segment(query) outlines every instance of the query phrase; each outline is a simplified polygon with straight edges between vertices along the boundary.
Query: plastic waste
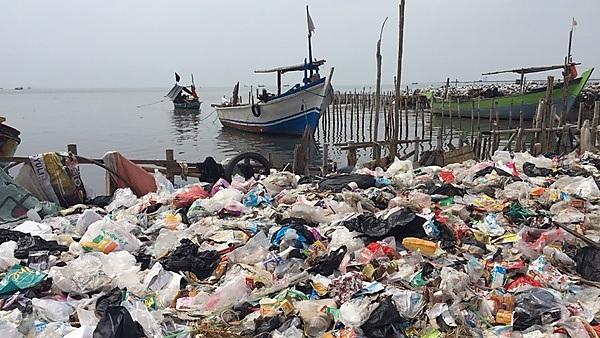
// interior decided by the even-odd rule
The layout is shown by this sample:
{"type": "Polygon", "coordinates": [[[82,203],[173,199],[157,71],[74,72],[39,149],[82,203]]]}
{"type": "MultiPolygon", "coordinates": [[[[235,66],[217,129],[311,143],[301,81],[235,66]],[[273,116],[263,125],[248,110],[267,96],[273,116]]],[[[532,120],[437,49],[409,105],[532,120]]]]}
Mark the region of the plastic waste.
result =
{"type": "Polygon", "coordinates": [[[134,321],[127,309],[121,306],[109,306],[93,331],[93,338],[132,338],[143,337],[145,336],[143,328],[139,323],[134,321]]]}
{"type": "Polygon", "coordinates": [[[554,294],[545,289],[534,287],[515,294],[516,305],[513,317],[513,328],[517,331],[522,331],[534,325],[547,325],[557,321],[562,317],[562,312],[567,310],[561,304],[560,297],[555,296],[554,294]]]}
{"type": "Polygon", "coordinates": [[[172,194],[175,190],[175,189],[172,183],[161,173],[156,169],[153,175],[155,179],[158,194],[172,194]]]}
{"type": "Polygon", "coordinates": [[[19,263],[19,260],[14,257],[14,252],[17,247],[17,243],[14,241],[8,241],[0,244],[0,272],[6,271],[14,265],[19,263]]]}
{"type": "Polygon", "coordinates": [[[116,190],[113,196],[113,200],[106,208],[107,211],[110,212],[114,211],[120,208],[128,208],[134,206],[137,202],[137,197],[130,188],[122,188],[116,190]]]}
{"type": "Polygon", "coordinates": [[[239,263],[253,265],[259,262],[261,262],[266,255],[271,244],[265,233],[260,230],[256,235],[249,240],[245,245],[232,251],[228,256],[229,260],[233,263],[239,263]]]}
{"type": "Polygon", "coordinates": [[[308,300],[296,302],[294,305],[298,309],[300,317],[301,317],[304,323],[304,330],[307,336],[312,337],[321,337],[330,328],[333,319],[321,309],[328,308],[337,308],[337,304],[332,299],[324,299],[322,300],[308,300]]]}
{"type": "Polygon", "coordinates": [[[83,235],[87,230],[90,225],[97,221],[101,220],[103,217],[94,211],[90,209],[87,209],[81,214],[77,220],[76,226],[75,229],[75,233],[79,235],[83,235]]]}
{"type": "Polygon", "coordinates": [[[584,278],[591,281],[600,282],[600,250],[587,246],[589,247],[584,247],[578,250],[575,257],[576,267],[576,271],[584,278]]]}
{"type": "Polygon", "coordinates": [[[89,226],[87,230],[81,239],[80,244],[83,249],[88,252],[95,251],[99,251],[105,253],[109,253],[114,251],[125,250],[131,252],[136,251],[141,245],[140,241],[130,232],[134,229],[134,225],[124,222],[115,222],[107,219],[103,219],[95,222],[89,226]]]}
{"type": "Polygon", "coordinates": [[[386,293],[390,294],[398,312],[401,317],[411,319],[416,318],[423,310],[427,304],[423,295],[417,292],[409,290],[402,290],[392,287],[386,289],[386,293]]]}
{"type": "Polygon", "coordinates": [[[199,200],[199,203],[202,209],[204,209],[208,214],[215,213],[224,208],[227,204],[227,203],[232,201],[237,202],[241,201],[243,197],[243,193],[235,189],[229,188],[225,188],[217,192],[209,199],[199,200]]]}
{"type": "Polygon", "coordinates": [[[207,192],[202,184],[196,184],[188,186],[183,192],[176,194],[173,201],[174,206],[178,208],[192,205],[192,203],[199,199],[204,199],[209,197],[209,192],[207,192]]]}
{"type": "Polygon", "coordinates": [[[16,264],[9,271],[0,282],[0,295],[12,294],[18,291],[26,290],[40,284],[46,277],[46,273],[16,264]]]}
{"type": "Polygon", "coordinates": [[[32,301],[33,308],[36,313],[37,317],[47,322],[69,322],[69,317],[76,311],[73,307],[65,302],[58,301],[51,299],[47,299],[33,298],[32,301]]]}
{"type": "Polygon", "coordinates": [[[414,251],[419,250],[423,254],[427,256],[433,256],[437,254],[439,249],[437,243],[430,241],[412,237],[407,237],[403,239],[402,244],[407,250],[414,251]]]}
{"type": "Polygon", "coordinates": [[[238,275],[231,280],[217,288],[204,304],[204,309],[208,311],[214,311],[219,310],[238,302],[245,300],[249,294],[249,292],[244,275],[238,275]]]}
{"type": "Polygon", "coordinates": [[[489,214],[485,217],[484,221],[475,223],[474,225],[477,229],[481,230],[484,234],[495,237],[503,235],[505,231],[503,228],[498,225],[495,214],[489,214]]]}
{"type": "Polygon", "coordinates": [[[54,266],[50,268],[48,276],[53,279],[53,286],[59,290],[66,293],[85,294],[92,292],[97,291],[110,284],[111,280],[101,268],[102,260],[98,257],[92,254],[85,254],[80,256],[63,267],[54,266]]]}
{"type": "Polygon", "coordinates": [[[383,338],[393,336],[395,332],[402,332],[405,320],[401,318],[394,304],[390,297],[386,297],[379,301],[379,305],[371,314],[366,322],[361,327],[366,337],[383,338]]]}

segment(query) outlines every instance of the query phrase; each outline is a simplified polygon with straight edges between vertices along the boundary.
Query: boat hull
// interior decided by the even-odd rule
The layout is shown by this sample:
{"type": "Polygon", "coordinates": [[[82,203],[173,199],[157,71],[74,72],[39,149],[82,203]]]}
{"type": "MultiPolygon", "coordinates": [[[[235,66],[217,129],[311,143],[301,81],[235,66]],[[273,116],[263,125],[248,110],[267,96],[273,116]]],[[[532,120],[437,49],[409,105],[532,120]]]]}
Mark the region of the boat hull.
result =
{"type": "Polygon", "coordinates": [[[177,110],[178,109],[199,110],[202,103],[202,101],[191,101],[193,102],[175,103],[174,101],[174,106],[177,110]]]}
{"type": "MultiPolygon", "coordinates": [[[[525,120],[531,120],[535,118],[536,113],[539,100],[545,98],[545,89],[523,94],[458,102],[453,102],[449,103],[432,97],[430,101],[432,113],[439,114],[449,115],[451,112],[453,116],[470,117],[472,112],[476,116],[483,118],[489,118],[492,114],[492,118],[507,119],[519,119],[521,111],[525,120]]],[[[567,106],[567,111],[570,112],[574,104],[577,97],[589,79],[593,70],[593,68],[584,72],[582,76],[570,82],[567,106]]],[[[557,109],[557,113],[561,115],[563,104],[563,83],[554,86],[553,91],[553,103],[557,109]]]]}
{"type": "Polygon", "coordinates": [[[20,133],[19,131],[13,128],[6,125],[0,123],[0,157],[10,157],[14,155],[20,142],[21,141],[19,137],[20,133]]]}
{"type": "Polygon", "coordinates": [[[331,101],[332,90],[329,82],[323,78],[306,86],[291,90],[266,102],[260,102],[254,105],[250,104],[234,106],[215,106],[219,119],[223,126],[247,132],[266,134],[276,134],[302,136],[307,127],[313,132],[317,129],[321,113],[331,101]]]}

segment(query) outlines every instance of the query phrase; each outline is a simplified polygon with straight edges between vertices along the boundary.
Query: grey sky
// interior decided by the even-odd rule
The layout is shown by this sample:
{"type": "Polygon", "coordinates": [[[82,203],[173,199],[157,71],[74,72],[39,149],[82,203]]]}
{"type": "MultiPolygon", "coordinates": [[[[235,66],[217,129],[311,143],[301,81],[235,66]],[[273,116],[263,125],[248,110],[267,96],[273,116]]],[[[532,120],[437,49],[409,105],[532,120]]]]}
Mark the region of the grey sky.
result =
{"type": "MultiPolygon", "coordinates": [[[[16,1],[2,0],[0,4],[0,87],[28,86],[69,88],[164,87],[172,84],[172,72],[177,71],[186,78],[192,71],[201,86],[230,86],[236,81],[271,84],[275,76],[251,74],[254,69],[301,62],[306,54],[306,31],[305,4],[309,4],[315,26],[314,55],[328,60],[327,66],[335,66],[334,84],[345,85],[372,84],[375,80],[375,46],[381,21],[389,15],[383,42],[383,83],[392,83],[395,70],[397,39],[397,1],[385,0],[262,0],[258,1],[240,0],[191,1],[187,0],[108,0],[98,1],[64,0],[45,1],[21,0],[16,1]]],[[[442,81],[447,77],[469,80],[482,78],[479,73],[517,66],[542,65],[560,63],[566,52],[571,16],[578,21],[574,43],[574,57],[586,67],[600,66],[600,19],[600,0],[406,0],[404,82],[442,81]]]]}

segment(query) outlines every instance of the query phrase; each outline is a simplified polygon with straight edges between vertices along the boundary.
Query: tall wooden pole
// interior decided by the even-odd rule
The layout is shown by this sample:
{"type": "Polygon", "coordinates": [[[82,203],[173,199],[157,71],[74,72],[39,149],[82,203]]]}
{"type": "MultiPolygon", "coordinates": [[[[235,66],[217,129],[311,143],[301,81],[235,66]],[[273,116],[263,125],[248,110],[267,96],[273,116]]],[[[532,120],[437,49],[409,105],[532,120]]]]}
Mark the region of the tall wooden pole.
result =
{"type": "Polygon", "coordinates": [[[381,65],[382,61],[381,50],[381,44],[383,29],[388,17],[386,17],[381,27],[379,39],[377,43],[376,56],[376,69],[377,75],[376,82],[375,105],[375,115],[374,124],[373,137],[374,141],[378,141],[378,133],[379,121],[381,89],[381,65]]]}
{"type": "MultiPolygon", "coordinates": [[[[400,0],[399,9],[399,23],[398,46],[397,71],[396,77],[395,90],[395,97],[394,114],[396,118],[397,123],[397,127],[395,135],[395,140],[399,140],[399,133],[401,128],[400,123],[400,110],[399,112],[401,101],[401,90],[402,68],[403,47],[404,25],[405,0],[400,0]]],[[[395,146],[393,149],[396,150],[395,146]]]]}

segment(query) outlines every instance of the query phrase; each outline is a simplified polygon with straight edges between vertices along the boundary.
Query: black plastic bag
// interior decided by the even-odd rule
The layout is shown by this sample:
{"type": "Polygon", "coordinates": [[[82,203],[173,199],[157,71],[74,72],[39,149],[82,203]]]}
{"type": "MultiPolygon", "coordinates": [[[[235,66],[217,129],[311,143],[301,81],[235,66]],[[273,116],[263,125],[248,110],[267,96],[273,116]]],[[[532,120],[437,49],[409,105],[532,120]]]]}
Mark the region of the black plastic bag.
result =
{"type": "Polygon", "coordinates": [[[390,215],[384,220],[378,219],[371,215],[359,215],[355,218],[346,221],[342,224],[351,231],[361,232],[372,240],[379,240],[389,236],[393,236],[400,240],[409,237],[425,238],[427,235],[422,225],[427,221],[423,218],[418,216],[411,210],[407,208],[404,208],[390,215]]]}
{"type": "Polygon", "coordinates": [[[323,191],[327,191],[340,192],[345,188],[349,188],[348,185],[353,182],[356,183],[359,188],[364,189],[370,188],[375,186],[375,178],[371,176],[367,175],[353,174],[347,175],[339,175],[327,178],[319,182],[318,186],[319,190],[323,191]]]}
{"type": "Polygon", "coordinates": [[[106,311],[109,307],[114,306],[118,306],[121,304],[123,296],[122,290],[118,288],[114,288],[106,294],[99,297],[96,302],[95,309],[95,314],[100,318],[104,317],[106,311]]]}
{"type": "Polygon", "coordinates": [[[388,216],[387,221],[390,230],[385,236],[393,236],[397,239],[401,240],[407,237],[425,238],[427,235],[422,225],[426,222],[426,219],[416,215],[413,211],[408,208],[404,208],[388,216]]]}
{"type": "Polygon", "coordinates": [[[52,254],[60,255],[57,253],[61,252],[68,251],[68,246],[60,245],[55,241],[47,241],[38,236],[32,236],[29,234],[11,230],[4,229],[0,229],[0,244],[9,241],[14,241],[17,243],[17,247],[14,252],[15,259],[27,259],[30,251],[48,251],[52,254]]]}
{"type": "Polygon", "coordinates": [[[199,279],[203,279],[209,277],[220,262],[220,256],[218,252],[213,250],[200,252],[198,246],[188,239],[182,239],[180,242],[180,246],[175,249],[172,254],[161,261],[164,268],[169,271],[189,271],[195,274],[199,279]]]}
{"type": "Polygon", "coordinates": [[[310,273],[320,274],[324,276],[330,276],[338,268],[347,252],[347,246],[342,246],[336,250],[331,252],[327,255],[318,258],[314,266],[309,269],[310,273]]]}
{"type": "Polygon", "coordinates": [[[121,306],[109,306],[106,310],[103,316],[98,323],[93,333],[93,338],[132,338],[145,337],[143,327],[138,322],[133,320],[130,314],[126,308],[121,306]]]}
{"type": "Polygon", "coordinates": [[[600,282],[600,250],[593,247],[588,246],[577,250],[575,257],[576,265],[576,271],[584,278],[588,280],[593,281],[600,282]]]}
{"type": "Polygon", "coordinates": [[[546,177],[551,175],[553,170],[545,168],[540,168],[536,167],[533,163],[529,162],[525,162],[523,165],[523,170],[526,175],[530,177],[540,177],[538,176],[546,177]]]}
{"type": "Polygon", "coordinates": [[[434,195],[455,196],[464,196],[465,194],[465,190],[454,185],[446,183],[443,184],[438,186],[434,186],[429,189],[428,192],[429,195],[434,195]]]}
{"type": "Polygon", "coordinates": [[[508,177],[512,177],[514,175],[494,166],[490,166],[481,170],[476,173],[475,174],[473,178],[477,178],[490,174],[494,171],[500,176],[508,177]]]}
{"type": "Polygon", "coordinates": [[[561,312],[562,308],[560,303],[552,293],[542,288],[538,288],[534,287],[518,293],[514,296],[516,305],[513,317],[513,329],[517,331],[522,331],[534,325],[546,325],[558,321],[561,317],[561,312]]]}
{"type": "Polygon", "coordinates": [[[390,298],[386,297],[381,301],[379,306],[372,312],[369,318],[361,327],[366,337],[373,338],[404,337],[403,328],[407,323],[399,314],[394,304],[390,298]]]}

